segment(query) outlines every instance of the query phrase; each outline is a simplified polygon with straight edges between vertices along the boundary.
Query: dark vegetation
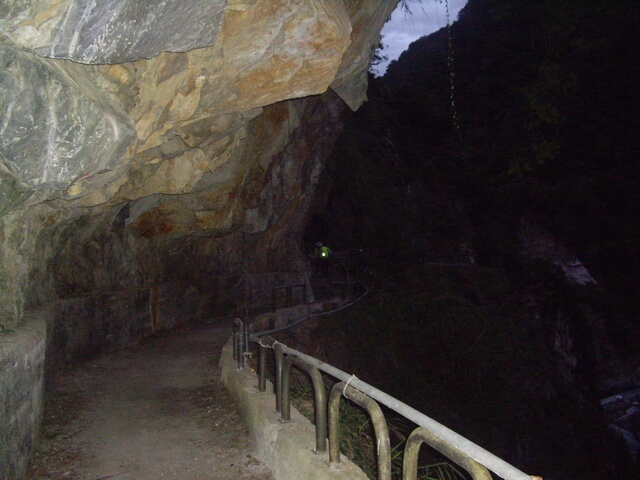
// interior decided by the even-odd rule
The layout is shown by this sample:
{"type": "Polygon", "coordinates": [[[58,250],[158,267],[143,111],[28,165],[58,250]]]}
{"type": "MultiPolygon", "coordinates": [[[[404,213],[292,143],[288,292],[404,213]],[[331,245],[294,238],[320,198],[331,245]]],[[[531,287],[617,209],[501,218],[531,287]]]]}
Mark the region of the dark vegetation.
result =
{"type": "Polygon", "coordinates": [[[315,333],[331,339],[325,356],[464,434],[527,472],[549,479],[638,479],[638,471],[621,440],[610,432],[598,400],[622,389],[640,386],[640,276],[640,123],[637,116],[640,110],[640,4],[634,1],[470,0],[455,25],[415,42],[381,79],[371,79],[369,102],[352,118],[329,163],[306,235],[308,242],[321,238],[335,250],[364,250],[360,265],[374,291],[368,301],[321,324],[315,333]],[[599,283],[581,285],[569,279],[546,257],[526,254],[525,243],[535,241],[523,225],[532,225],[554,237],[548,255],[578,257],[599,283]]]}

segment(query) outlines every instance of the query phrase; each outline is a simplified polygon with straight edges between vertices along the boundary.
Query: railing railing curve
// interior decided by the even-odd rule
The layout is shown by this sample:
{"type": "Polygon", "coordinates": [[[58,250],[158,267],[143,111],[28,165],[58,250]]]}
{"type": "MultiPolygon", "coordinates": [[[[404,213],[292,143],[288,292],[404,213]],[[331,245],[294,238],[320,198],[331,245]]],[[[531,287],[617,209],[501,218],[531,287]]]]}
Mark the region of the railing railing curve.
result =
{"type": "Polygon", "coordinates": [[[330,394],[328,406],[329,412],[329,452],[330,464],[334,466],[340,464],[340,454],[339,450],[340,442],[340,415],[339,410],[341,396],[351,400],[365,409],[370,416],[376,437],[378,472],[378,480],[391,480],[391,449],[387,424],[383,413],[377,402],[368,396],[343,382],[339,382],[333,386],[330,394]]]}
{"type": "MultiPolygon", "coordinates": [[[[385,438],[386,422],[378,404],[381,404],[419,426],[412,434],[411,444],[406,446],[409,451],[409,459],[405,456],[403,474],[405,479],[415,479],[417,451],[422,443],[426,443],[468,471],[474,480],[490,480],[489,471],[506,480],[543,480],[539,477],[530,476],[457,433],[404,403],[352,375],[324,362],[285,345],[268,336],[260,334],[248,334],[247,324],[236,318],[236,331],[234,335],[234,353],[237,357],[239,371],[243,368],[249,342],[259,344],[258,389],[263,392],[266,387],[266,351],[270,349],[274,351],[275,365],[275,379],[276,413],[282,416],[284,408],[288,409],[289,394],[289,381],[283,379],[290,374],[284,372],[288,357],[293,357],[289,362],[306,370],[322,372],[338,380],[342,385],[333,389],[328,404],[328,413],[322,400],[314,403],[314,408],[321,412],[314,412],[316,422],[322,430],[322,424],[329,414],[328,430],[330,455],[337,442],[333,438],[336,428],[337,415],[331,413],[331,405],[339,401],[342,395],[364,406],[372,417],[375,431],[376,425],[384,423],[384,431],[380,425],[376,431],[377,438],[385,438]],[[283,399],[287,401],[287,406],[283,408],[283,399]]],[[[377,456],[385,465],[377,467],[383,476],[378,478],[386,479],[386,454],[377,456]]],[[[316,435],[316,450],[322,441],[319,437],[327,438],[325,432],[316,435]]],[[[388,448],[388,432],[385,440],[381,440],[381,447],[388,448]]],[[[339,458],[335,451],[330,458],[339,458]]],[[[315,383],[322,381],[316,377],[315,383]]]]}
{"type": "Polygon", "coordinates": [[[294,355],[289,355],[285,360],[282,378],[282,421],[290,421],[290,374],[292,365],[295,365],[309,374],[311,378],[314,392],[314,412],[316,435],[316,444],[315,453],[321,453],[326,452],[327,430],[328,426],[326,413],[327,409],[327,396],[321,372],[317,367],[308,364],[294,355]]]}
{"type": "Polygon", "coordinates": [[[470,474],[473,480],[492,480],[492,477],[488,470],[470,457],[422,427],[417,427],[409,436],[406,442],[403,460],[403,480],[417,480],[418,454],[422,443],[426,443],[463,468],[470,474]]]}

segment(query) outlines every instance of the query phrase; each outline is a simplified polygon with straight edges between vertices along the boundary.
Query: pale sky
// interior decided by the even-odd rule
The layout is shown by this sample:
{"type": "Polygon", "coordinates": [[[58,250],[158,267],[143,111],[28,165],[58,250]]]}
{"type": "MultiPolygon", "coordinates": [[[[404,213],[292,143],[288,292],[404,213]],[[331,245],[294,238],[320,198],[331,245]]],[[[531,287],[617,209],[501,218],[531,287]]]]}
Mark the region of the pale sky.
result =
{"type": "MultiPolygon", "coordinates": [[[[446,11],[445,0],[407,0],[411,14],[404,14],[399,7],[394,11],[391,18],[384,26],[382,32],[383,37],[382,41],[385,46],[382,52],[389,57],[388,61],[377,65],[374,70],[377,75],[383,74],[389,62],[398,58],[401,53],[408,48],[409,44],[421,37],[428,35],[446,26],[446,11]]],[[[457,18],[459,12],[468,0],[448,0],[450,20],[452,24],[457,18]]]]}

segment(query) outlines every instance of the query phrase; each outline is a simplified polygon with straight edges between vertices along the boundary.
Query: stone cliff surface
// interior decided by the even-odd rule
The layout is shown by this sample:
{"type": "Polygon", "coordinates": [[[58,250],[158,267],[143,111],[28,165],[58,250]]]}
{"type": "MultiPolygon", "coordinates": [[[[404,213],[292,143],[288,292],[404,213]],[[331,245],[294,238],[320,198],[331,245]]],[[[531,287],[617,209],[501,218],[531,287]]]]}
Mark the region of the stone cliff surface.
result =
{"type": "Polygon", "coordinates": [[[367,67],[381,28],[397,1],[296,0],[162,1],[150,7],[144,2],[113,0],[98,3],[85,0],[34,1],[14,0],[0,5],[0,103],[3,113],[0,123],[0,322],[8,329],[19,325],[25,309],[72,296],[143,288],[179,278],[193,280],[203,275],[302,269],[299,240],[314,187],[341,124],[338,118],[345,104],[355,110],[365,99],[367,67]]]}
{"type": "Polygon", "coordinates": [[[383,25],[398,2],[394,0],[163,0],[155,3],[133,0],[8,0],[0,3],[0,307],[0,347],[9,367],[0,369],[0,480],[21,478],[37,440],[42,395],[30,402],[21,401],[24,385],[39,393],[57,364],[101,352],[187,320],[210,317],[233,308],[244,290],[243,275],[252,273],[263,286],[305,273],[301,242],[311,200],[327,156],[342,128],[341,114],[348,108],[357,109],[365,99],[367,70],[383,25]],[[25,331],[39,331],[34,343],[13,341],[25,331]],[[33,330],[32,310],[44,327],[33,330]],[[37,365],[25,375],[18,365],[37,365]]]}

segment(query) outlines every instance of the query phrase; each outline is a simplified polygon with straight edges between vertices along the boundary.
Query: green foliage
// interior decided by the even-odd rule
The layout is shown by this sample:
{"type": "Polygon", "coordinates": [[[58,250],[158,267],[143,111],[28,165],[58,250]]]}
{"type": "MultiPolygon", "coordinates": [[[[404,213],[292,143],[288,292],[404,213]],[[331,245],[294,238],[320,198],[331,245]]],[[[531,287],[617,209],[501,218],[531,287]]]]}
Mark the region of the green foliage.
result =
{"type": "MultiPolygon", "coordinates": [[[[377,473],[377,460],[375,454],[375,436],[369,415],[360,407],[344,398],[340,401],[340,451],[361,468],[369,478],[375,478],[377,473]]],[[[291,375],[291,403],[300,413],[313,422],[314,418],[313,387],[307,375],[291,375]]]]}
{"type": "Polygon", "coordinates": [[[370,71],[372,70],[372,67],[376,66],[388,60],[388,56],[383,53],[383,51],[386,46],[381,39],[376,48],[372,57],[370,71]]]}
{"type": "MultiPolygon", "coordinates": [[[[372,479],[377,478],[377,464],[375,432],[369,416],[364,409],[347,399],[342,398],[340,404],[340,452],[360,467],[367,476],[372,479]]],[[[293,406],[310,421],[314,422],[313,389],[311,383],[306,375],[291,375],[291,401],[293,406]]],[[[457,467],[444,461],[439,461],[418,467],[418,480],[466,480],[465,476],[457,467]]],[[[394,478],[401,478],[404,449],[404,441],[396,444],[392,449],[392,473],[394,478]]],[[[387,422],[392,425],[395,419],[391,418],[387,422]]]]}
{"type": "Polygon", "coordinates": [[[640,11],[634,1],[543,0],[539,2],[471,0],[451,30],[456,56],[456,97],[462,135],[468,145],[461,148],[450,118],[446,35],[441,32],[415,42],[400,62],[391,65],[386,76],[373,82],[371,101],[360,110],[360,125],[347,129],[333,164],[334,188],[327,210],[327,222],[346,245],[361,245],[382,251],[370,262],[378,276],[367,302],[341,314],[322,328],[350,339],[344,350],[372,353],[364,359],[355,354],[346,363],[357,372],[369,372],[373,383],[498,453],[520,461],[566,477],[632,478],[608,475],[602,455],[592,453],[607,450],[608,434],[598,413],[584,407],[593,401],[594,382],[587,380],[592,355],[588,311],[598,314],[618,356],[637,354],[640,256],[640,188],[637,84],[640,49],[636,32],[640,11]],[[546,229],[573,248],[599,282],[599,287],[570,286],[559,268],[521,259],[520,221],[524,217],[546,229]],[[571,326],[578,365],[571,383],[559,373],[560,355],[554,347],[556,325],[562,320],[571,326]],[[428,263],[449,258],[456,245],[469,239],[475,248],[479,264],[496,268],[431,268],[428,263]],[[419,395],[412,390],[417,383],[424,388],[419,395]]]}
{"type": "Polygon", "coordinates": [[[302,374],[298,374],[295,370],[292,373],[290,380],[290,396],[292,405],[304,416],[311,421],[314,421],[314,406],[313,387],[311,382],[307,376],[302,374]]]}
{"type": "Polygon", "coordinates": [[[418,473],[417,478],[420,480],[466,480],[467,476],[458,468],[453,464],[446,462],[440,462],[424,466],[418,468],[418,473]]]}
{"type": "Polygon", "coordinates": [[[577,75],[567,72],[563,66],[558,63],[546,62],[539,66],[538,77],[534,82],[523,89],[525,98],[529,108],[529,117],[524,124],[525,129],[530,132],[532,139],[529,158],[517,157],[509,167],[508,173],[522,176],[549,161],[556,159],[561,153],[559,127],[566,122],[567,113],[563,111],[565,107],[567,98],[574,94],[578,87],[577,75]]]}
{"type": "Polygon", "coordinates": [[[340,445],[340,451],[360,467],[367,476],[372,479],[377,478],[377,461],[375,445],[376,445],[374,429],[369,416],[362,408],[346,399],[342,398],[340,405],[340,430],[341,434],[340,445]]]}

